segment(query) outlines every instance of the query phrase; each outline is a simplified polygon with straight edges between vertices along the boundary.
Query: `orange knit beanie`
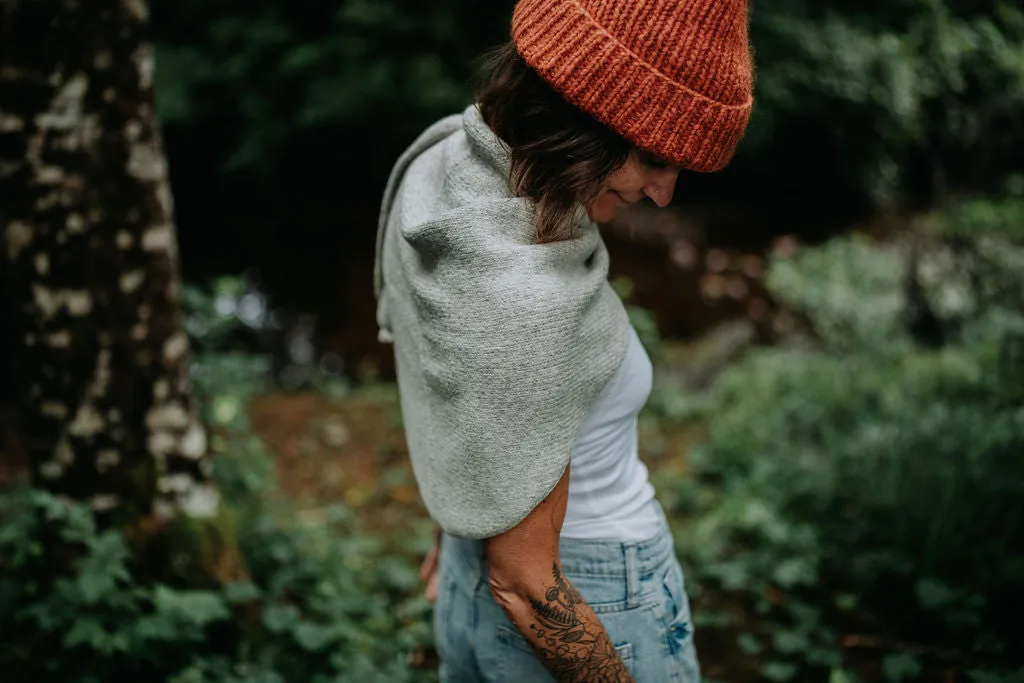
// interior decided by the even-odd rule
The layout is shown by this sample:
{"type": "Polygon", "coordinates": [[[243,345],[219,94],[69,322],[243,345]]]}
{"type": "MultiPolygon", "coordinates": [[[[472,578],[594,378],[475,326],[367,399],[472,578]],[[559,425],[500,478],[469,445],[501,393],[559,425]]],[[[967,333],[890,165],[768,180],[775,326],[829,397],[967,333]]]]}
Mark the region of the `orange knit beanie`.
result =
{"type": "Polygon", "coordinates": [[[747,0],[519,0],[512,19],[512,37],[522,58],[568,101],[587,112],[632,143],[693,171],[718,171],[728,163],[746,127],[752,107],[753,68],[748,41],[747,0]]]}

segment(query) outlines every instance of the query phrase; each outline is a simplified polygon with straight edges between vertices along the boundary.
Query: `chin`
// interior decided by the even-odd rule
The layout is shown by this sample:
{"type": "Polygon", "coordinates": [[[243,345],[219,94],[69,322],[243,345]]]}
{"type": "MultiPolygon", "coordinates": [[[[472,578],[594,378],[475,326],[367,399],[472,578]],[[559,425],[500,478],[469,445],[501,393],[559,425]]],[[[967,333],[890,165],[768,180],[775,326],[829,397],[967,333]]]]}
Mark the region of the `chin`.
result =
{"type": "Polygon", "coordinates": [[[607,222],[614,218],[618,211],[618,207],[608,206],[605,202],[599,201],[590,206],[587,213],[591,220],[598,223],[607,222]]]}

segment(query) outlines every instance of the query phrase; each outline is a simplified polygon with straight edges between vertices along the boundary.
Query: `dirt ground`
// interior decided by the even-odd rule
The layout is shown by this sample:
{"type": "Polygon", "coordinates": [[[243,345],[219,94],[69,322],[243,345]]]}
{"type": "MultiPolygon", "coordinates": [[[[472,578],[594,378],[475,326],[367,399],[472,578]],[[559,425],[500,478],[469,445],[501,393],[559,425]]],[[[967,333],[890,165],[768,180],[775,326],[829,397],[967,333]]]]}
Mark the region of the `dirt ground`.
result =
{"type": "Polygon", "coordinates": [[[397,394],[392,386],[385,385],[357,391],[339,401],[333,401],[321,395],[307,392],[274,392],[256,398],[250,403],[249,416],[254,432],[263,438],[275,460],[276,472],[281,490],[288,498],[315,506],[331,502],[343,502],[360,513],[368,531],[388,532],[427,516],[416,489],[408,458],[397,405],[397,394]]]}

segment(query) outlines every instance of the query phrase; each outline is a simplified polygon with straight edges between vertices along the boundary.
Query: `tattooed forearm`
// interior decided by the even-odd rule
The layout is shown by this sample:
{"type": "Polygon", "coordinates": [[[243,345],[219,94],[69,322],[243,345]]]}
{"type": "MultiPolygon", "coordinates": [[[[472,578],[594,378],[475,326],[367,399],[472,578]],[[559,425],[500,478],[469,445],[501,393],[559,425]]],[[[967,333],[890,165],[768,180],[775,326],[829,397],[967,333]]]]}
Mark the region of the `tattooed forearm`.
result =
{"type": "Polygon", "coordinates": [[[557,564],[553,566],[554,582],[542,599],[530,598],[532,610],[529,634],[541,660],[559,682],[591,682],[628,683],[632,680],[601,623],[572,584],[563,576],[557,564]]]}

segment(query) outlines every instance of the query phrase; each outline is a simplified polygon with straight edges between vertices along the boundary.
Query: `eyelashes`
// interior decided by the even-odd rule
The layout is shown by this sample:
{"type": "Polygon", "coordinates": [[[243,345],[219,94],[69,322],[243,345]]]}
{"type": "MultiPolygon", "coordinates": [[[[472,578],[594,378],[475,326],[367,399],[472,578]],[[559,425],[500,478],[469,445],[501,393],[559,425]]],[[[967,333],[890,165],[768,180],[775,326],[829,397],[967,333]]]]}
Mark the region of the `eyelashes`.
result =
{"type": "Polygon", "coordinates": [[[663,159],[652,153],[644,150],[636,150],[636,157],[641,164],[652,169],[663,169],[668,168],[671,164],[663,159]]]}

